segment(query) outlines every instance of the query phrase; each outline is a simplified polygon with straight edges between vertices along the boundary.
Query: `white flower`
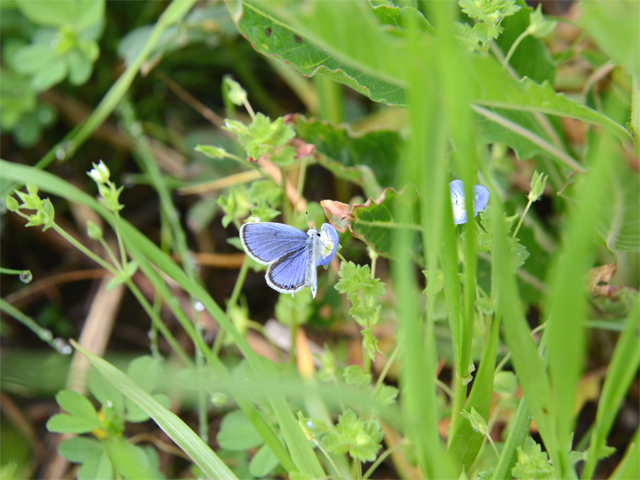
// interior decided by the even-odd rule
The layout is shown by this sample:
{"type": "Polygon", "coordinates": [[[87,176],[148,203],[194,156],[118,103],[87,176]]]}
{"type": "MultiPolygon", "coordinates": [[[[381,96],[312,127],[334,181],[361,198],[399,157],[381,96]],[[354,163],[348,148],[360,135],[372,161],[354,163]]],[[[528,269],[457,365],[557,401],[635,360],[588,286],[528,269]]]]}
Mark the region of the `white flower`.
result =
{"type": "Polygon", "coordinates": [[[101,159],[98,165],[92,163],[94,168],[86,173],[92,178],[93,178],[96,183],[100,184],[104,184],[109,180],[110,176],[110,172],[106,165],[105,165],[101,159]]]}

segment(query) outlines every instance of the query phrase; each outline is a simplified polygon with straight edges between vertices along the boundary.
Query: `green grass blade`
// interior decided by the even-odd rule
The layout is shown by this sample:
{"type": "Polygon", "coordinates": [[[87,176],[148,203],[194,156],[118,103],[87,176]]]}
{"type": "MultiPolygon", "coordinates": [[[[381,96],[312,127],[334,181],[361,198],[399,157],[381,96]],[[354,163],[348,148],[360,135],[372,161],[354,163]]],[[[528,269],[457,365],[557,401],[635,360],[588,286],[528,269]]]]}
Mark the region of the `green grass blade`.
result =
{"type": "Polygon", "coordinates": [[[605,444],[608,435],[625,396],[640,366],[640,350],[638,346],[638,330],[640,326],[640,300],[636,300],[627,319],[625,329],[619,338],[610,363],[598,406],[595,423],[592,434],[586,462],[581,477],[586,480],[592,478],[598,458],[598,452],[605,444]]]}
{"type": "Polygon", "coordinates": [[[493,272],[495,298],[497,307],[502,313],[504,319],[503,326],[505,339],[511,353],[516,374],[548,452],[554,464],[558,466],[559,444],[557,436],[555,407],[548,378],[545,367],[539,355],[524,314],[518,292],[516,280],[511,263],[511,256],[506,237],[507,233],[503,219],[503,208],[497,192],[492,189],[490,198],[492,221],[494,227],[493,272]]]}
{"type": "MultiPolygon", "coordinates": [[[[488,421],[493,391],[493,384],[500,327],[500,321],[498,316],[493,323],[488,341],[485,346],[479,369],[475,376],[473,386],[465,406],[465,411],[470,412],[472,407],[488,421]]],[[[463,419],[458,425],[449,449],[454,459],[462,465],[465,471],[468,471],[479,452],[483,442],[483,436],[472,428],[469,421],[463,419]]]]}
{"type": "MultiPolygon", "coordinates": [[[[558,435],[560,445],[566,445],[574,425],[574,413],[577,384],[583,370],[585,351],[585,341],[584,319],[587,314],[587,292],[584,286],[584,277],[591,266],[596,228],[596,224],[602,204],[600,193],[605,189],[610,173],[613,158],[610,152],[616,151],[611,141],[606,141],[591,150],[595,165],[585,176],[579,206],[570,217],[563,236],[563,245],[558,254],[559,261],[550,280],[546,303],[548,318],[546,325],[548,369],[555,397],[558,435]]],[[[560,448],[560,471],[564,479],[575,475],[569,456],[568,448],[560,448]]]]}
{"type": "Polygon", "coordinates": [[[493,473],[493,478],[497,479],[512,478],[511,471],[516,462],[517,456],[517,447],[523,445],[529,433],[529,429],[531,422],[530,412],[526,401],[526,397],[522,397],[510,427],[508,436],[500,453],[500,457],[493,473]]]}
{"type": "Polygon", "coordinates": [[[624,457],[610,478],[610,480],[637,480],[640,476],[640,449],[638,445],[640,442],[640,427],[636,431],[624,457]]]}
{"type": "Polygon", "coordinates": [[[197,434],[178,417],[163,406],[152,396],[139,387],[125,374],[104,360],[81,347],[72,340],[74,347],[85,355],[94,367],[99,370],[108,381],[149,415],[166,434],[196,463],[209,478],[232,479],[237,478],[227,466],[208,446],[197,434]]]}

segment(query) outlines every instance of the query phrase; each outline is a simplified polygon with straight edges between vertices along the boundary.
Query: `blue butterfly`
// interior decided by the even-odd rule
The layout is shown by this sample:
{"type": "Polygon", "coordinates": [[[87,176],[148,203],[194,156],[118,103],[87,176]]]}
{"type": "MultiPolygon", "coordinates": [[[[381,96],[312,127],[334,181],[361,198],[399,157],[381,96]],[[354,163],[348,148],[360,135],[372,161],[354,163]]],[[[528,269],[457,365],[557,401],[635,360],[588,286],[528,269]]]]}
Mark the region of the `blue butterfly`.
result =
{"type": "Polygon", "coordinates": [[[306,287],[310,287],[314,298],[317,290],[317,266],[327,266],[335,255],[339,241],[338,234],[333,226],[326,223],[322,225],[321,230],[310,228],[306,234],[301,230],[284,224],[265,222],[243,224],[240,229],[240,238],[245,251],[252,259],[261,264],[269,266],[265,277],[268,285],[278,292],[293,294],[306,287]]]}

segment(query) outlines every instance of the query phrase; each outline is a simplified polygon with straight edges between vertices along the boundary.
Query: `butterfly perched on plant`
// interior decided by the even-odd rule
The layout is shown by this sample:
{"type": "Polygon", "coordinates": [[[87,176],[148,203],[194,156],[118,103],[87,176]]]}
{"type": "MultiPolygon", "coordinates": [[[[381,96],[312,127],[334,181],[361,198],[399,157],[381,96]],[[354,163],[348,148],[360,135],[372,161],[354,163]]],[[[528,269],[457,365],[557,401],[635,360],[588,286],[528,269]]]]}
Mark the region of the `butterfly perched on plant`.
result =
{"type": "Polygon", "coordinates": [[[294,227],[283,224],[267,222],[244,223],[240,229],[240,237],[244,250],[252,259],[261,264],[269,266],[265,277],[268,285],[278,292],[293,294],[306,287],[310,287],[314,298],[317,290],[317,266],[327,266],[335,255],[339,242],[338,234],[333,226],[326,223],[322,225],[321,229],[310,228],[306,233],[294,227]]]}

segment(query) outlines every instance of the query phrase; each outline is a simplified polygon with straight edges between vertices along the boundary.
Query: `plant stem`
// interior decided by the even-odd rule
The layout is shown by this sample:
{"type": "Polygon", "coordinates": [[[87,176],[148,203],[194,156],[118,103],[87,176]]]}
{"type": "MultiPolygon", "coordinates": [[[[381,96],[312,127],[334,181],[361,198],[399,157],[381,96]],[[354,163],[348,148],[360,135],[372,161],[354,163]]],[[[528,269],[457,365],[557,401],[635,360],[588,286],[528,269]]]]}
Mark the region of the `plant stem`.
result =
{"type": "Polygon", "coordinates": [[[301,160],[297,189],[296,198],[295,202],[293,206],[293,212],[295,216],[297,210],[298,202],[302,196],[302,192],[304,187],[305,180],[307,167],[307,159],[306,157],[301,160]]]}
{"type": "Polygon", "coordinates": [[[512,235],[512,238],[515,238],[520,228],[529,209],[532,203],[533,202],[529,199],[526,207],[522,215],[521,216],[519,221],[512,235]]]}
{"type": "Polygon", "coordinates": [[[53,335],[51,331],[40,326],[33,319],[17,309],[11,304],[0,298],[0,311],[1,311],[12,317],[36,334],[40,339],[52,347],[56,351],[61,352],[53,339],[53,335]]]}
{"type": "MultiPolygon", "coordinates": [[[[228,315],[231,308],[236,304],[245,281],[249,266],[249,259],[246,255],[240,270],[230,298],[227,304],[225,313],[228,315]]],[[[226,332],[221,326],[220,327],[213,346],[213,351],[216,356],[219,354],[226,332]]]]}
{"type": "Polygon", "coordinates": [[[289,360],[291,364],[295,366],[296,362],[296,355],[295,353],[297,341],[297,333],[299,325],[295,320],[290,327],[290,341],[289,360]]]}
{"type": "Polygon", "coordinates": [[[525,29],[525,31],[521,33],[519,37],[515,40],[502,63],[502,67],[505,69],[512,55],[517,47],[521,42],[525,38],[529,35],[529,33],[528,29],[525,29]]]}
{"type": "Polygon", "coordinates": [[[363,480],[367,480],[369,477],[385,459],[395,451],[403,447],[403,442],[399,442],[399,443],[388,449],[383,452],[369,468],[364,474],[362,478],[363,480]]]}
{"type": "Polygon", "coordinates": [[[286,184],[286,176],[284,168],[280,166],[281,181],[282,195],[283,211],[284,223],[290,224],[291,220],[291,208],[290,204],[288,200],[286,184]]]}

